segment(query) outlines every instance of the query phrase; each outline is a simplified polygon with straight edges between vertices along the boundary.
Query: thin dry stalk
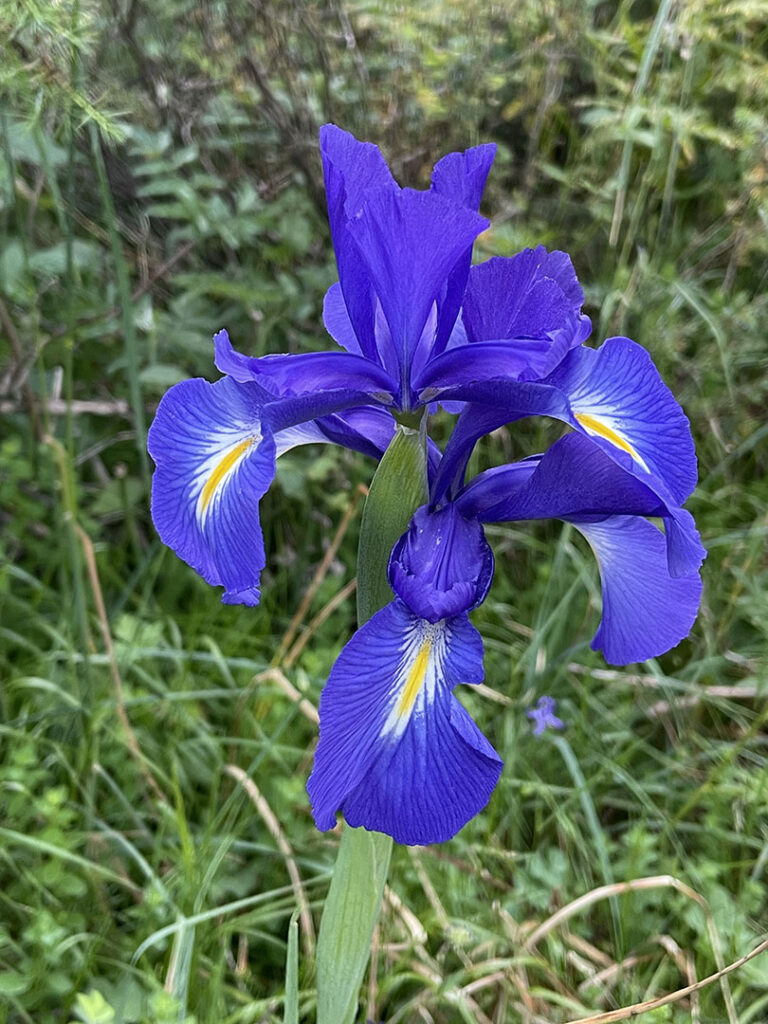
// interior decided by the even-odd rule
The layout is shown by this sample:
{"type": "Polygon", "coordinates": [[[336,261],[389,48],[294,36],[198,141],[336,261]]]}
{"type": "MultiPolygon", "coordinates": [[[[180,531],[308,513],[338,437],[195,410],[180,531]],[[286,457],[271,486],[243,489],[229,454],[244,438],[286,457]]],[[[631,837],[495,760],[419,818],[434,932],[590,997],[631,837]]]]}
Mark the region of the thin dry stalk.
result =
{"type": "Polygon", "coordinates": [[[297,690],[278,667],[272,667],[256,675],[252,681],[256,684],[267,682],[274,683],[292,702],[297,704],[302,714],[315,725],[319,725],[319,715],[315,706],[297,690]]]}
{"type": "Polygon", "coordinates": [[[732,700],[752,700],[766,695],[765,687],[759,688],[755,685],[748,685],[742,684],[729,686],[707,686],[699,693],[681,697],[668,701],[658,701],[646,709],[646,715],[650,718],[660,717],[669,711],[698,706],[704,699],[717,698],[732,700]]]}
{"type": "Polygon", "coordinates": [[[570,1019],[566,1024],[610,1024],[634,1018],[663,1006],[676,1002],[718,981],[722,981],[725,976],[740,968],[759,955],[768,950],[768,939],[765,939],[749,953],[713,974],[702,980],[672,993],[615,1010],[583,1018],[570,1019]]]}
{"type": "Polygon", "coordinates": [[[168,804],[167,799],[151,772],[139,744],[126,710],[123,686],[112,639],[97,568],[93,546],[89,537],[79,524],[73,523],[74,528],[83,549],[86,561],[88,574],[100,629],[115,691],[117,713],[126,735],[126,740],[130,753],[137,763],[148,786],[159,801],[168,804]]]}
{"type": "Polygon", "coordinates": [[[317,568],[311,582],[303,596],[302,600],[285,633],[272,660],[272,666],[277,666],[282,662],[300,627],[305,618],[312,601],[324,579],[355,514],[360,498],[367,494],[367,488],[361,484],[356,489],[348,506],[343,515],[332,541],[317,568]]]}
{"type": "Polygon", "coordinates": [[[703,911],[713,952],[718,968],[717,978],[721,978],[721,986],[728,1016],[729,1024],[736,1024],[736,1013],[726,976],[719,938],[708,903],[703,897],[672,875],[654,876],[601,886],[587,893],[563,907],[532,931],[523,944],[523,951],[531,951],[541,939],[561,923],[595,903],[601,900],[634,891],[641,891],[659,888],[673,888],[697,904],[703,911]]]}
{"type": "Polygon", "coordinates": [[[474,692],[483,697],[493,702],[507,707],[515,704],[514,700],[506,695],[482,683],[475,685],[474,692]]]}
{"type": "Polygon", "coordinates": [[[614,984],[622,973],[631,969],[654,958],[652,954],[632,954],[617,963],[613,963],[602,970],[592,974],[579,984],[579,992],[583,992],[589,985],[596,984],[601,986],[609,986],[614,984]]]}
{"type": "Polygon", "coordinates": [[[427,942],[428,936],[426,931],[417,917],[403,902],[396,892],[387,885],[384,890],[384,902],[402,921],[413,945],[418,946],[423,945],[427,942]]]}
{"type": "Polygon", "coordinates": [[[312,917],[303,882],[291,847],[287,840],[278,820],[267,801],[253,781],[243,769],[233,764],[227,764],[224,770],[243,787],[273,838],[284,859],[299,910],[301,923],[301,932],[305,956],[310,960],[314,958],[315,935],[312,917]]]}
{"type": "MultiPolygon", "coordinates": [[[[73,400],[69,402],[59,398],[51,398],[46,401],[46,410],[50,416],[60,416],[69,413],[75,416],[85,414],[104,416],[122,416],[129,417],[130,413],[128,403],[124,400],[118,399],[109,401],[89,400],[73,400]]],[[[17,412],[21,409],[21,403],[13,400],[0,401],[0,413],[5,415],[17,412]]]]}
{"type": "Polygon", "coordinates": [[[332,598],[310,622],[293,644],[283,660],[283,667],[287,669],[291,668],[309,641],[323,624],[339,606],[343,605],[356,589],[357,581],[354,577],[332,598]]]}
{"type": "MultiPolygon", "coordinates": [[[[689,985],[695,985],[697,980],[693,956],[689,950],[683,950],[671,936],[662,934],[654,937],[651,941],[659,944],[674,960],[689,985]]],[[[698,992],[693,992],[691,998],[691,1024],[700,1024],[700,1009],[698,992]]]]}
{"type": "Polygon", "coordinates": [[[599,965],[602,969],[607,970],[611,969],[617,966],[614,961],[601,950],[580,936],[570,932],[564,932],[563,937],[568,944],[588,959],[599,965]]]}
{"type": "MultiPolygon", "coordinates": [[[[535,1012],[535,1003],[530,991],[530,984],[525,966],[521,963],[518,967],[511,967],[509,971],[511,979],[518,991],[524,1007],[523,1020],[529,1019],[535,1012]]],[[[520,943],[521,928],[511,915],[498,901],[494,901],[494,905],[503,926],[512,943],[516,946],[520,943]]]]}

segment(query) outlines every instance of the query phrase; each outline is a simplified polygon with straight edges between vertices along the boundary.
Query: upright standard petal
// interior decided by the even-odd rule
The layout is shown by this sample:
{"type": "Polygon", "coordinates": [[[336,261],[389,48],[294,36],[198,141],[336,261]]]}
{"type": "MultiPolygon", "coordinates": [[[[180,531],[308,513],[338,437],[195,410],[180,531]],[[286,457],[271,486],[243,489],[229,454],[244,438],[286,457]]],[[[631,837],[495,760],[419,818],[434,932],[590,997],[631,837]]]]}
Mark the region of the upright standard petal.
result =
{"type": "Polygon", "coordinates": [[[497,148],[495,144],[491,143],[469,148],[463,152],[449,153],[435,164],[431,177],[431,189],[449,199],[475,211],[479,208],[488,175],[495,158],[497,148]]]}
{"type": "MultiPolygon", "coordinates": [[[[478,341],[544,337],[568,325],[570,316],[589,321],[579,313],[583,302],[583,294],[568,255],[558,251],[548,252],[542,245],[534,249],[527,249],[510,258],[495,257],[471,269],[464,299],[462,317],[469,341],[478,341]]],[[[572,343],[579,332],[574,329],[572,343]]]]}
{"type": "MultiPolygon", "coordinates": [[[[446,155],[434,167],[431,180],[431,190],[472,210],[478,211],[488,174],[496,154],[495,143],[471,148],[462,153],[457,152],[446,155]]],[[[471,265],[471,247],[469,247],[453,268],[447,280],[439,306],[434,343],[434,353],[438,354],[443,351],[448,343],[459,312],[471,265]]]]}
{"type": "Polygon", "coordinates": [[[250,604],[257,603],[260,573],[266,561],[258,514],[259,501],[272,482],[275,468],[275,445],[272,434],[264,420],[258,392],[226,378],[213,384],[199,378],[185,381],[173,387],[164,395],[149,433],[148,448],[157,466],[152,485],[152,516],[161,539],[211,584],[226,587],[225,601],[250,604]]]}
{"type": "Polygon", "coordinates": [[[343,348],[349,352],[358,355],[362,355],[360,344],[350,317],[339,282],[336,282],[329,288],[324,297],[323,308],[323,323],[330,336],[343,348]]]}
{"type": "MultiPolygon", "coordinates": [[[[386,320],[395,358],[400,369],[403,391],[401,401],[407,408],[411,400],[409,374],[412,355],[420,339],[431,308],[440,298],[447,278],[461,256],[473,243],[477,235],[488,226],[488,222],[476,213],[435,193],[422,193],[407,189],[397,192],[390,189],[380,189],[369,193],[360,214],[348,226],[369,274],[386,320]]],[[[381,354],[382,365],[388,365],[388,360],[381,354]]]]}
{"type": "MultiPolygon", "coordinates": [[[[398,187],[378,147],[370,143],[360,142],[350,134],[328,123],[320,129],[320,144],[330,225],[343,299],[361,354],[375,362],[378,358],[374,334],[375,303],[369,275],[361,262],[349,234],[349,221],[359,213],[365,198],[370,190],[385,188],[397,191],[398,187]]],[[[351,352],[355,349],[345,345],[351,352]]]]}
{"type": "Polygon", "coordinates": [[[384,157],[378,147],[374,143],[358,141],[352,134],[330,123],[321,127],[319,135],[321,156],[332,232],[336,233],[343,224],[357,215],[362,207],[366,196],[371,190],[385,187],[398,188],[384,157]]]}
{"type": "Polygon", "coordinates": [[[614,516],[599,522],[572,521],[590,544],[598,560],[603,592],[603,611],[600,626],[592,642],[593,649],[601,650],[609,664],[624,664],[657,656],[674,647],[689,634],[698,612],[702,588],[700,576],[696,573],[673,578],[668,570],[665,537],[655,526],[643,519],[631,516],[614,516]]]}
{"type": "Polygon", "coordinates": [[[323,831],[334,826],[336,812],[341,809],[349,825],[387,833],[400,843],[420,845],[448,840],[487,804],[502,769],[502,761],[451,692],[458,683],[476,683],[482,680],[482,641],[465,615],[431,624],[410,612],[398,599],[379,612],[355,634],[338,657],[320,701],[320,738],[308,787],[317,826],[323,831]]]}

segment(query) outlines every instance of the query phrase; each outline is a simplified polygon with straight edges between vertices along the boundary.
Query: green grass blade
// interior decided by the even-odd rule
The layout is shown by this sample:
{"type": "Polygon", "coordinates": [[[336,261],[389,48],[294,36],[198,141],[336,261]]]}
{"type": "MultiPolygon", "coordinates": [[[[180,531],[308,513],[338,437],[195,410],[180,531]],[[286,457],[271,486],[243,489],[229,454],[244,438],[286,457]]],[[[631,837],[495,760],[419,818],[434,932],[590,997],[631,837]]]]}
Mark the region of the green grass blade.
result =
{"type": "Polygon", "coordinates": [[[299,997],[298,974],[298,918],[300,912],[298,908],[294,911],[289,924],[286,962],[284,1020],[284,1024],[299,1024],[299,997]]]}

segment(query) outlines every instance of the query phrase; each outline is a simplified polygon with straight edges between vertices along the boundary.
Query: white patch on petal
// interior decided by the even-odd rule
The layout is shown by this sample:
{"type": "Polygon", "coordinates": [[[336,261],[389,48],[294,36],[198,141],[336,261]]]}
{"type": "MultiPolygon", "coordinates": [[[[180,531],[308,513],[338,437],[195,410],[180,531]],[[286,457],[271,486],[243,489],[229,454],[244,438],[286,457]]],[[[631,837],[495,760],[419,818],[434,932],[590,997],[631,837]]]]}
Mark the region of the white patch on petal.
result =
{"type": "Polygon", "coordinates": [[[647,473],[651,472],[646,462],[628,438],[620,416],[616,416],[615,411],[610,406],[584,403],[578,404],[577,400],[571,399],[571,406],[574,411],[575,418],[584,431],[591,436],[598,436],[608,441],[613,445],[629,454],[641,467],[647,473]]]}
{"type": "Polygon", "coordinates": [[[257,425],[249,424],[246,432],[223,432],[211,437],[207,450],[208,454],[199,467],[192,481],[190,490],[191,496],[196,502],[196,516],[201,529],[204,528],[213,508],[218,502],[227,485],[238,467],[254,446],[258,446],[263,436],[257,425]]]}
{"type": "Polygon", "coordinates": [[[392,707],[381,731],[381,736],[396,740],[401,736],[413,714],[423,714],[428,706],[434,700],[438,685],[442,677],[446,651],[446,641],[444,619],[434,624],[424,620],[416,620],[406,635],[400,651],[402,656],[392,683],[391,695],[392,707]]]}

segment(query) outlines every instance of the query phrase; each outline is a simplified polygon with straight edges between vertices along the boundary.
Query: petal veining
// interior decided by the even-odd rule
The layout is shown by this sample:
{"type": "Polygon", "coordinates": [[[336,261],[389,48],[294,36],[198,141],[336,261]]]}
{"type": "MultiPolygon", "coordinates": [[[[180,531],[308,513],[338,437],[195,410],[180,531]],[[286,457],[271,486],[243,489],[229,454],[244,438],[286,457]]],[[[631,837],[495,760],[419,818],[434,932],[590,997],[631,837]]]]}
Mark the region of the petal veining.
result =
{"type": "Polygon", "coordinates": [[[400,737],[415,709],[423,713],[426,706],[434,699],[440,667],[443,627],[441,623],[433,624],[421,621],[417,623],[403,645],[404,658],[393,681],[394,704],[382,728],[382,736],[400,737]]]}
{"type": "Polygon", "coordinates": [[[611,410],[592,406],[590,413],[574,411],[575,419],[589,434],[603,438],[630,455],[646,472],[650,472],[648,465],[630,442],[619,432],[617,418],[611,415],[611,410]]]}
{"type": "Polygon", "coordinates": [[[433,624],[414,616],[398,599],[373,616],[349,641],[334,665],[320,701],[320,738],[308,787],[317,826],[324,831],[335,824],[337,810],[342,810],[349,824],[385,832],[401,843],[422,844],[448,840],[486,804],[502,770],[501,760],[451,692],[458,683],[476,683],[482,680],[482,641],[465,614],[433,624]]]}
{"type": "Polygon", "coordinates": [[[255,428],[248,437],[238,440],[222,454],[217,444],[215,452],[203,465],[193,484],[194,491],[200,482],[205,481],[200,489],[196,507],[196,515],[203,528],[212,503],[222,493],[240,462],[251,448],[261,440],[263,434],[255,428]]]}
{"type": "Polygon", "coordinates": [[[548,380],[566,395],[573,417],[573,425],[587,433],[620,461],[630,455],[637,473],[654,475],[677,503],[683,503],[695,487],[697,475],[696,458],[689,423],[682,409],[661,378],[648,352],[628,338],[616,337],[607,339],[598,349],[581,348],[573,350],[548,380]]]}
{"type": "Polygon", "coordinates": [[[201,379],[186,380],[170,389],[163,398],[149,433],[149,449],[156,465],[152,488],[152,515],[161,539],[211,584],[225,586],[227,602],[254,603],[258,598],[259,575],[266,561],[259,521],[259,502],[274,477],[275,445],[271,431],[263,421],[262,390],[255,386],[225,378],[213,384],[201,379]]]}

